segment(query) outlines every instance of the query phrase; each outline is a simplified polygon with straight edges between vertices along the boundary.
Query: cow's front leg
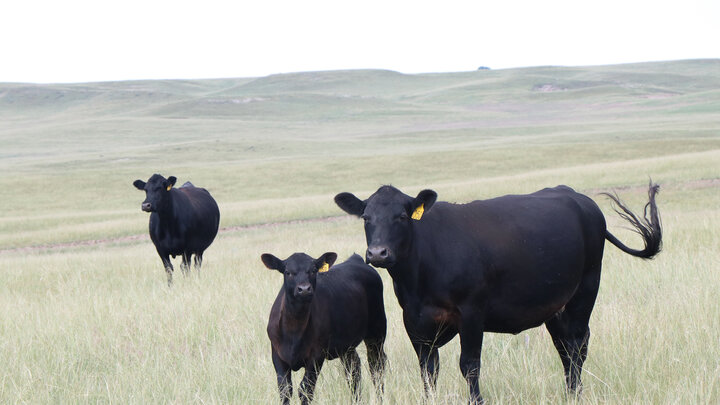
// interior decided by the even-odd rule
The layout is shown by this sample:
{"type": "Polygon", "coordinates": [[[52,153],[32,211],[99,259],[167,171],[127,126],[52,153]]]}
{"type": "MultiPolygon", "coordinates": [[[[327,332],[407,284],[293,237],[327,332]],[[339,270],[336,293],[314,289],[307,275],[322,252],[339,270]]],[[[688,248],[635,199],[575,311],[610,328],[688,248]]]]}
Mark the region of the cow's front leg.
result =
{"type": "Polygon", "coordinates": [[[315,386],[321,369],[323,364],[323,360],[320,360],[316,363],[310,362],[305,368],[305,374],[299,388],[299,394],[302,405],[308,405],[313,399],[315,386]]]}
{"type": "Polygon", "coordinates": [[[484,402],[480,393],[479,380],[479,376],[481,364],[481,353],[483,337],[483,328],[482,320],[477,319],[477,317],[463,317],[461,326],[459,331],[461,347],[461,352],[459,364],[462,375],[466,379],[469,389],[469,404],[473,405],[478,404],[483,404],[484,402]]]}
{"type": "Polygon", "coordinates": [[[426,395],[435,390],[437,384],[437,380],[439,369],[439,357],[438,348],[430,343],[413,342],[413,346],[417,354],[419,363],[421,376],[424,386],[426,395]]]}
{"type": "Polygon", "coordinates": [[[281,360],[274,349],[272,351],[272,359],[277,378],[277,383],[282,405],[288,405],[292,396],[292,392],[291,369],[285,362],[281,360]]]}
{"type": "Polygon", "coordinates": [[[159,253],[164,266],[165,271],[166,271],[168,284],[169,288],[172,284],[172,275],[174,270],[168,254],[159,253]]]}

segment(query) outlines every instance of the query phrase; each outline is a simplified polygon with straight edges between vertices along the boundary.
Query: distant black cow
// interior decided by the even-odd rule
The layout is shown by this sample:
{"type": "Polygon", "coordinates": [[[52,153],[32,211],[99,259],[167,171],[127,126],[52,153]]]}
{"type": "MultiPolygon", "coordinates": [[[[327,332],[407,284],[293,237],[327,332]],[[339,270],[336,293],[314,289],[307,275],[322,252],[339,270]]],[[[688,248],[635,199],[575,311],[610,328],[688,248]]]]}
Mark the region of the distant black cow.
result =
{"type": "Polygon", "coordinates": [[[418,357],[426,391],[435,387],[438,367],[438,349],[459,333],[461,346],[460,369],[469,386],[471,403],[481,402],[478,378],[481,361],[481,350],[484,332],[516,333],[545,323],[563,363],[567,387],[570,392],[579,392],[582,366],[586,358],[589,335],[588,323],[598,291],[605,238],[624,252],[649,260],[661,249],[661,228],[655,200],[658,186],[651,183],[644,218],[639,219],[614,196],[608,195],[619,208],[618,213],[642,235],[645,245],[643,250],[631,250],[607,231],[605,219],[599,207],[589,198],[565,186],[544,189],[528,195],[510,195],[463,204],[436,202],[437,193],[424,189],[414,199],[391,186],[383,186],[364,202],[350,193],[337,194],[335,201],[345,212],[364,218],[367,245],[366,260],[373,265],[386,268],[393,279],[395,293],[402,308],[405,327],[418,357]]]}
{"type": "Polygon", "coordinates": [[[284,282],[272,307],[267,328],[272,348],[272,359],[277,375],[277,381],[282,403],[288,404],[292,395],[291,371],[305,367],[305,374],[298,390],[302,404],[308,404],[312,399],[315,385],[324,361],[341,357],[355,402],[360,399],[360,359],[355,349],[361,341],[365,342],[371,376],[379,395],[382,393],[382,379],[386,358],[383,347],[386,334],[386,318],[384,310],[382,281],[376,270],[364,263],[362,258],[357,254],[328,271],[337,258],[337,254],[329,251],[316,260],[303,253],[295,253],[283,261],[270,254],[263,254],[261,258],[266,267],[279,271],[284,275],[284,282]]]}
{"type": "Polygon", "coordinates": [[[201,268],[203,252],[210,246],[218,231],[220,214],[216,203],[207,190],[193,186],[189,181],[178,188],[173,188],[177,178],[171,176],[167,179],[158,174],[154,174],[147,182],[138,179],[133,183],[136,188],[146,192],[146,198],[141,207],[143,211],[150,212],[149,229],[150,236],[163,263],[167,274],[168,285],[172,285],[172,276],[173,268],[169,256],[182,255],[181,269],[186,275],[189,271],[191,255],[195,255],[194,263],[197,271],[201,268]]]}

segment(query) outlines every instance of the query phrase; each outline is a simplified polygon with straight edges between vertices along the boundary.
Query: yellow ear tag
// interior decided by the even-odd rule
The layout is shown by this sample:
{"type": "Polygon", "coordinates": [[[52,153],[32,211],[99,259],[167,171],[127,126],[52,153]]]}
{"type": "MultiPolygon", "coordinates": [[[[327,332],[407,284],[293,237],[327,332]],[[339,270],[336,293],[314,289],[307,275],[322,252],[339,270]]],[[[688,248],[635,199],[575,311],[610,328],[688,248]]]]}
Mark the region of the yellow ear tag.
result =
{"type": "Polygon", "coordinates": [[[172,185],[168,185],[167,187],[167,191],[170,191],[172,187],[172,185]]]}
{"type": "Polygon", "coordinates": [[[329,271],[329,265],[326,263],[324,263],[322,267],[317,271],[320,272],[325,272],[329,271]]]}
{"type": "Polygon", "coordinates": [[[411,217],[412,219],[416,220],[420,220],[424,212],[424,204],[422,204],[416,208],[411,217]]]}

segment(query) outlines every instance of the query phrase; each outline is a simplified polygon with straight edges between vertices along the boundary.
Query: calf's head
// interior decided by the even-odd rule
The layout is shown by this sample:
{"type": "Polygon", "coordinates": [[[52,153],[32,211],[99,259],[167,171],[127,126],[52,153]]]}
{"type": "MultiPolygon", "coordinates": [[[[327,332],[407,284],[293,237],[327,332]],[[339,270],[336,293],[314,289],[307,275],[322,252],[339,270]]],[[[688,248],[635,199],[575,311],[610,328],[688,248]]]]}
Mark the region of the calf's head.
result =
{"type": "Polygon", "coordinates": [[[412,242],[412,229],[415,221],[422,221],[423,214],[430,210],[437,197],[436,191],[428,190],[423,190],[414,198],[391,186],[382,186],[364,202],[350,193],[341,193],[335,196],[335,203],[347,213],[357,216],[363,219],[365,223],[365,232],[367,245],[366,262],[378,267],[391,268],[394,264],[408,256],[412,242]]]}
{"type": "Polygon", "coordinates": [[[162,176],[158,174],[153,174],[147,182],[137,179],[133,184],[137,189],[145,191],[146,197],[141,206],[142,210],[148,212],[156,212],[161,210],[168,204],[169,198],[169,193],[176,181],[176,177],[172,176],[166,179],[162,176]]]}
{"type": "Polygon", "coordinates": [[[316,286],[317,275],[319,271],[327,271],[334,263],[337,258],[337,254],[333,252],[328,252],[316,259],[304,253],[295,253],[286,259],[282,260],[271,254],[267,253],[261,255],[261,260],[268,269],[276,270],[282,273],[284,277],[283,288],[288,298],[302,302],[309,302],[312,300],[316,286]]]}

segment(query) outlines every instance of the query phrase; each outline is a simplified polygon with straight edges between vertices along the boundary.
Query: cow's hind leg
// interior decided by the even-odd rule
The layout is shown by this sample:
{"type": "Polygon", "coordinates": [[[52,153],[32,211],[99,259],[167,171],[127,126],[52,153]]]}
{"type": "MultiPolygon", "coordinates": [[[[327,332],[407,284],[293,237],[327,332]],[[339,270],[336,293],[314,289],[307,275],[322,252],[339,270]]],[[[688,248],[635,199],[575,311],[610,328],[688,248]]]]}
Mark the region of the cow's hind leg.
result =
{"type": "Polygon", "coordinates": [[[200,252],[196,252],[194,258],[194,268],[197,274],[199,275],[200,273],[200,269],[202,264],[203,258],[203,253],[202,251],[200,252]]]}
{"type": "Polygon", "coordinates": [[[348,349],[348,351],[341,355],[341,361],[344,367],[347,380],[351,390],[352,397],[354,402],[358,402],[360,399],[360,385],[361,373],[360,360],[359,356],[354,348],[348,349]]]}
{"type": "Polygon", "coordinates": [[[381,398],[384,391],[384,374],[387,357],[384,351],[384,335],[381,339],[369,338],[365,339],[365,343],[367,351],[368,363],[373,384],[374,384],[377,397],[381,398]]]}
{"type": "Polygon", "coordinates": [[[182,255],[182,259],[181,268],[183,275],[187,276],[189,274],[190,270],[191,253],[185,252],[182,255]]]}
{"type": "MultiPolygon", "coordinates": [[[[384,389],[384,375],[387,359],[386,353],[384,351],[384,345],[387,329],[387,320],[384,311],[384,307],[381,295],[378,299],[368,299],[369,303],[368,314],[374,314],[370,316],[367,335],[364,340],[367,352],[368,363],[371,376],[378,400],[381,400],[384,389]]],[[[381,294],[381,290],[377,293],[381,294]]]]}
{"type": "Polygon", "coordinates": [[[462,374],[466,380],[469,390],[469,404],[475,405],[484,403],[480,392],[479,379],[481,363],[481,355],[483,339],[483,324],[479,314],[483,313],[472,309],[464,311],[461,309],[463,313],[462,322],[459,334],[460,338],[461,352],[459,365],[462,374]]]}
{"type": "Polygon", "coordinates": [[[599,284],[600,266],[598,265],[596,271],[590,271],[586,273],[576,293],[566,305],[564,309],[545,322],[546,327],[560,356],[564,370],[568,392],[579,396],[582,389],[581,376],[582,368],[587,356],[588,345],[590,336],[589,320],[597,295],[599,284]]]}

